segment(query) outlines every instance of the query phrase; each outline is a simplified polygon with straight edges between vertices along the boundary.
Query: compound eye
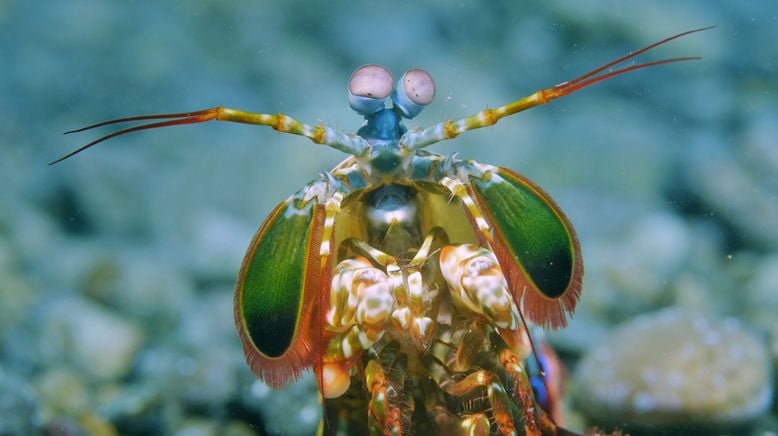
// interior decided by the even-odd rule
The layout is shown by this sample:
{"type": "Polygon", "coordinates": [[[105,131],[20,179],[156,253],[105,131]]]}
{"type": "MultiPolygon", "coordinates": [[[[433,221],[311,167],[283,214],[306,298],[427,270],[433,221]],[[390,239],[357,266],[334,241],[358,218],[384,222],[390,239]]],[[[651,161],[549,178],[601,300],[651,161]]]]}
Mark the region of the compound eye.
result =
{"type": "Polygon", "coordinates": [[[425,106],[429,104],[433,101],[435,94],[435,84],[432,78],[426,71],[419,69],[411,69],[403,75],[402,82],[403,89],[410,100],[417,104],[425,106]]]}
{"type": "Polygon", "coordinates": [[[426,71],[419,69],[411,69],[405,73],[398,82],[392,97],[394,103],[401,111],[405,117],[412,118],[420,113],[423,107],[431,103],[435,95],[435,85],[433,79],[426,71]]]}
{"type": "Polygon", "coordinates": [[[384,101],[388,98],[392,91],[393,85],[393,78],[391,74],[385,67],[379,65],[372,64],[359,67],[352,75],[349,81],[349,102],[352,109],[363,115],[374,113],[384,108],[384,101]]]}

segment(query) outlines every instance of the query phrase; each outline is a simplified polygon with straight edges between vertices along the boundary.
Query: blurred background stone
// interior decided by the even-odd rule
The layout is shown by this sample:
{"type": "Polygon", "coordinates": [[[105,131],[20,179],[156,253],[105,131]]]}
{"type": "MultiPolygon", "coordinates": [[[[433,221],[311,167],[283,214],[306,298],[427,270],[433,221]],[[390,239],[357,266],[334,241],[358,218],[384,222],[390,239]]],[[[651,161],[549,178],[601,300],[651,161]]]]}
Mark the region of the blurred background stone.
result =
{"type": "Polygon", "coordinates": [[[42,416],[41,402],[33,387],[21,376],[0,365],[0,434],[14,435],[19,434],[32,434],[43,423],[42,416]]]}
{"type": "Polygon", "coordinates": [[[39,346],[52,358],[67,356],[58,363],[74,365],[91,377],[100,380],[115,380],[127,375],[134,361],[135,354],[144,341],[144,333],[139,325],[119,315],[77,298],[69,298],[50,303],[41,320],[42,325],[39,346]]]}
{"type": "Polygon", "coordinates": [[[679,309],[666,309],[659,312],[643,315],[616,328],[607,341],[587,353],[579,364],[576,375],[578,403],[593,423],[620,427],[628,431],[669,432],[700,431],[742,431],[751,427],[768,411],[773,398],[772,363],[769,349],[763,340],[758,338],[734,318],[712,318],[679,309]]]}

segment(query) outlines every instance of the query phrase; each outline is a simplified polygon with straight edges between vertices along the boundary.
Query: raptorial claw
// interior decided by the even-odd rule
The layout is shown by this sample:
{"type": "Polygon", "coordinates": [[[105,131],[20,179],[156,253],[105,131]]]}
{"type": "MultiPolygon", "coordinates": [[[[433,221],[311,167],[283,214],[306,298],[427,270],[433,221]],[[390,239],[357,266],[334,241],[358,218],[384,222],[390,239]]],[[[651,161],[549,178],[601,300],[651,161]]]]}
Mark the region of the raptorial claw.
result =
{"type": "Polygon", "coordinates": [[[475,313],[483,315],[496,326],[507,329],[516,329],[519,324],[519,312],[511,294],[508,289],[508,285],[497,260],[492,252],[472,244],[463,244],[458,246],[447,246],[442,249],[440,257],[441,271],[451,290],[455,301],[463,305],[475,313]]]}

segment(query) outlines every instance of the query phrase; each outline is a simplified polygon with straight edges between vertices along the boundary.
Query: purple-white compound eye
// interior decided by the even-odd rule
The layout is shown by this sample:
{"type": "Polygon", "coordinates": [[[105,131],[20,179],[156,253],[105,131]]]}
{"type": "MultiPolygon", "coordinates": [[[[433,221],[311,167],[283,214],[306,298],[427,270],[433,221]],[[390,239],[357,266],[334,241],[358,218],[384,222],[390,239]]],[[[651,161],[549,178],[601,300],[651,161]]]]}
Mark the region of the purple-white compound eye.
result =
{"type": "Polygon", "coordinates": [[[435,84],[431,76],[426,71],[419,69],[411,69],[404,74],[398,82],[392,95],[393,102],[402,112],[405,117],[412,118],[419,114],[424,107],[433,101],[435,94],[435,84]]]}
{"type": "Polygon", "coordinates": [[[374,64],[369,64],[358,68],[352,75],[349,81],[349,102],[352,109],[363,115],[374,113],[384,108],[384,101],[388,98],[392,91],[393,87],[393,78],[391,74],[385,67],[374,64]]]}
{"type": "Polygon", "coordinates": [[[415,103],[421,105],[428,105],[433,101],[435,94],[435,84],[432,78],[426,71],[419,69],[412,69],[405,73],[402,79],[402,85],[405,92],[409,99],[415,103]]]}

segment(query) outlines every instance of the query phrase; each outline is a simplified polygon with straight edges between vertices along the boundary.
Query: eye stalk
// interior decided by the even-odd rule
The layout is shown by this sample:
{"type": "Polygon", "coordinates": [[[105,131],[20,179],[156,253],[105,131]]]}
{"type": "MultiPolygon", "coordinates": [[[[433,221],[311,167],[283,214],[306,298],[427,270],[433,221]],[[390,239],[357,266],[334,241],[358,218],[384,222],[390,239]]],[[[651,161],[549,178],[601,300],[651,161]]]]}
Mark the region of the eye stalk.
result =
{"type": "Polygon", "coordinates": [[[369,64],[358,68],[352,75],[349,81],[349,103],[352,109],[362,115],[368,115],[379,111],[384,108],[384,102],[392,92],[393,84],[393,78],[390,72],[384,66],[373,64],[369,64]]]}
{"type": "Polygon", "coordinates": [[[435,84],[431,76],[426,71],[419,69],[412,69],[403,74],[398,82],[392,95],[392,99],[396,107],[398,107],[406,118],[412,118],[419,114],[424,107],[433,101],[435,94],[435,84]]]}

